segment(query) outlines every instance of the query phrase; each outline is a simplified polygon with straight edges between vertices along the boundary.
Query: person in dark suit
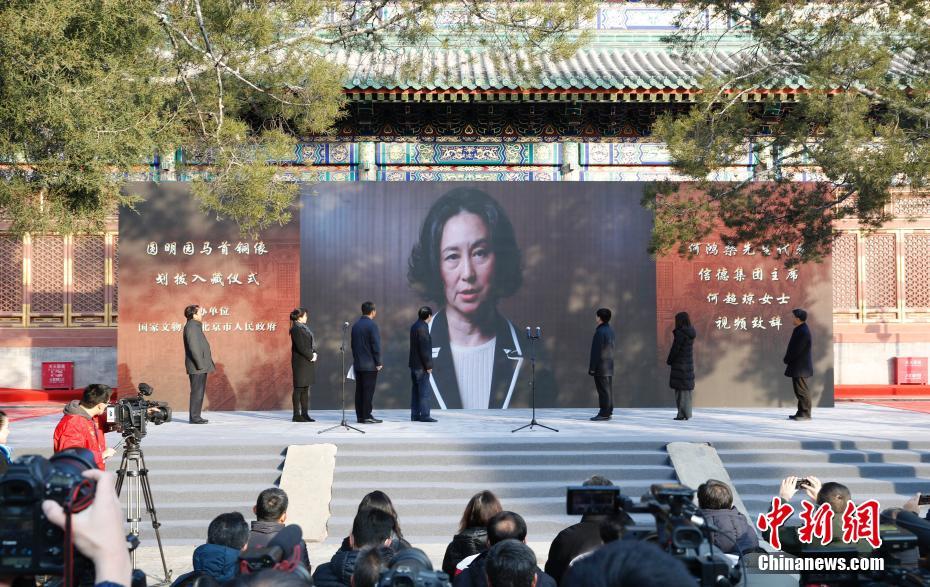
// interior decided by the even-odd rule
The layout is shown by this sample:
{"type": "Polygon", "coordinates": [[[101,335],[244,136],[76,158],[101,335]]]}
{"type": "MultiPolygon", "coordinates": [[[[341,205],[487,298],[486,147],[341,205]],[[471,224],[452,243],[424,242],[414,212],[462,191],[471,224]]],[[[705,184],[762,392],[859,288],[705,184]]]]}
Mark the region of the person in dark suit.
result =
{"type": "Polygon", "coordinates": [[[810,393],[806,379],[813,375],[812,347],[812,338],[808,325],[806,324],[807,312],[801,308],[792,310],[795,328],[792,333],[783,362],[787,365],[784,375],[792,378],[793,389],[798,402],[796,414],[788,416],[790,420],[810,420],[812,407],[810,393]]]}
{"type": "Polygon", "coordinates": [[[418,319],[410,328],[410,345],[408,365],[411,371],[412,388],[411,393],[411,421],[430,422],[437,422],[434,418],[430,417],[430,384],[429,380],[432,370],[432,343],[429,328],[429,323],[432,317],[432,308],[423,305],[418,311],[418,319]]]}
{"type": "Polygon", "coordinates": [[[190,381],[190,392],[189,421],[193,424],[205,424],[209,421],[202,418],[201,413],[205,390],[207,375],[216,369],[212,358],[210,346],[203,332],[202,317],[206,314],[205,309],[197,305],[189,305],[184,309],[184,314],[187,321],[183,330],[183,338],[185,353],[185,365],[190,381]]]}
{"type": "Polygon", "coordinates": [[[358,423],[380,423],[383,421],[372,416],[372,404],[378,373],[383,367],[381,360],[381,345],[379,329],[374,321],[377,311],[373,302],[367,301],[361,305],[362,315],[351,329],[351,346],[353,358],[353,368],[356,380],[355,406],[358,423]]]}
{"type": "Polygon", "coordinates": [[[593,376],[598,395],[599,407],[598,414],[591,418],[592,421],[605,421],[611,419],[613,410],[612,379],[614,364],[613,356],[615,345],[615,334],[609,324],[612,314],[610,309],[601,308],[596,311],[597,327],[592,340],[588,374],[593,376]]]}
{"type": "Polygon", "coordinates": [[[693,327],[687,312],[679,312],[675,317],[675,327],[673,331],[673,342],[666,363],[671,367],[669,385],[675,391],[676,403],[678,410],[675,420],[689,420],[692,416],[692,393],[695,386],[693,351],[693,346],[696,335],[696,331],[693,327]]]}
{"type": "Polygon", "coordinates": [[[309,413],[310,388],[315,382],[315,362],[317,358],[314,335],[307,325],[309,315],[305,308],[300,307],[293,310],[290,314],[292,325],[289,331],[292,343],[291,356],[291,362],[293,377],[293,390],[292,399],[293,413],[292,422],[314,422],[309,413]]]}

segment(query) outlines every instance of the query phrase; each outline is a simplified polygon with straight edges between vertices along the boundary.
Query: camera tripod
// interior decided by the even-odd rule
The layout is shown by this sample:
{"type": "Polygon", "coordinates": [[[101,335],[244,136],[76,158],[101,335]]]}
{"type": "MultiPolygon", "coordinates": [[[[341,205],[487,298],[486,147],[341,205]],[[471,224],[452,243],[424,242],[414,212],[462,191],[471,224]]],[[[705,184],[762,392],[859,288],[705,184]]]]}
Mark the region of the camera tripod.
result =
{"type": "Polygon", "coordinates": [[[557,429],[542,424],[537,421],[535,416],[536,412],[535,408],[536,390],[535,384],[536,382],[535,372],[536,356],[536,347],[535,343],[541,338],[541,328],[537,326],[533,334],[530,327],[526,327],[526,336],[530,343],[531,379],[530,385],[531,389],[532,414],[530,423],[515,429],[510,432],[514,433],[527,428],[531,431],[537,426],[558,433],[557,429]]]}
{"type": "Polygon", "coordinates": [[[346,336],[349,324],[348,322],[344,322],[343,326],[340,350],[342,361],[341,381],[342,383],[341,392],[342,418],[340,423],[325,429],[319,431],[318,435],[338,428],[342,428],[348,431],[350,430],[364,434],[366,432],[348,424],[346,420],[345,409],[345,393],[346,371],[345,365],[346,341],[346,336]]]}
{"type": "MultiPolygon", "coordinates": [[[[152,525],[158,546],[164,573],[164,579],[157,585],[170,584],[172,571],[168,569],[159,531],[160,525],[156,511],[140,441],[136,436],[129,434],[123,437],[125,442],[121,463],[117,473],[116,490],[117,496],[121,494],[124,480],[128,478],[127,501],[127,520],[131,535],[138,539],[140,532],[140,526],[142,519],[142,509],[143,501],[152,525]]],[[[130,555],[132,564],[135,568],[135,550],[131,550],[130,555]]]]}

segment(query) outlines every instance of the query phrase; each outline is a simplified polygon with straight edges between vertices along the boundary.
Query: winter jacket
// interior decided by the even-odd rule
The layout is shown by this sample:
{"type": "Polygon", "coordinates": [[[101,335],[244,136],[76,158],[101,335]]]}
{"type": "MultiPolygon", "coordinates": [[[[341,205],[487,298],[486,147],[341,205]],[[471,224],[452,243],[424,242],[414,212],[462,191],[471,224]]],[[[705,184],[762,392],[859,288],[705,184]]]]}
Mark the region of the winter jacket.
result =
{"type": "MultiPolygon", "coordinates": [[[[333,556],[330,561],[319,566],[313,574],[312,579],[315,587],[350,587],[353,574],[358,560],[360,550],[338,550],[333,556]]],[[[389,566],[395,552],[388,547],[380,547],[381,555],[385,565],[389,566]]]]}
{"type": "Polygon", "coordinates": [[[205,572],[221,583],[232,580],[238,573],[238,559],[240,551],[233,548],[215,544],[204,544],[195,549],[193,555],[193,566],[195,571],[205,572]]]}
{"type": "MultiPolygon", "coordinates": [[[[454,578],[453,587],[489,587],[486,572],[487,556],[487,552],[477,555],[474,560],[464,571],[454,578]]],[[[536,587],[557,587],[556,581],[550,576],[537,567],[537,578],[536,587]]]]}
{"type": "Polygon", "coordinates": [[[487,544],[487,532],[485,527],[470,527],[455,535],[446,549],[442,565],[442,570],[451,578],[455,576],[456,565],[464,559],[470,556],[484,552],[488,549],[487,544]]]}
{"type": "Polygon", "coordinates": [[[64,416],[56,427],[53,436],[53,448],[56,453],[69,448],[86,448],[92,452],[97,466],[100,470],[105,470],[105,465],[102,454],[107,449],[104,431],[100,427],[97,420],[81,407],[79,400],[73,400],[64,407],[64,416]]]}
{"type": "MultiPolygon", "coordinates": [[[[597,515],[585,514],[580,522],[562,530],[551,543],[545,570],[556,582],[560,583],[571,562],[580,555],[594,550],[600,547],[603,543],[600,532],[601,524],[609,518],[605,515],[597,515]]],[[[624,523],[631,524],[631,520],[624,514],[624,523]]]]}
{"type": "Polygon", "coordinates": [[[786,365],[785,376],[795,378],[803,378],[813,376],[812,349],[812,339],[809,327],[805,322],[796,326],[792,332],[786,352],[783,361],[786,365]]]}
{"type": "Polygon", "coordinates": [[[693,348],[696,332],[692,326],[673,330],[674,340],[667,359],[667,365],[671,366],[669,386],[676,390],[693,390],[695,386],[693,348]]]}
{"type": "Polygon", "coordinates": [[[709,510],[711,509],[702,510],[701,516],[713,526],[717,527],[720,531],[712,533],[712,543],[726,554],[743,555],[759,547],[757,535],[744,515],[733,507],[729,509],[709,510]]]}
{"type": "MultiPolygon", "coordinates": [[[[285,525],[281,523],[256,520],[251,522],[251,529],[249,539],[247,545],[247,549],[262,548],[266,547],[271,541],[277,533],[283,529],[285,525]]],[[[309,559],[306,543],[302,544],[301,560],[308,572],[312,571],[309,559]]]]}

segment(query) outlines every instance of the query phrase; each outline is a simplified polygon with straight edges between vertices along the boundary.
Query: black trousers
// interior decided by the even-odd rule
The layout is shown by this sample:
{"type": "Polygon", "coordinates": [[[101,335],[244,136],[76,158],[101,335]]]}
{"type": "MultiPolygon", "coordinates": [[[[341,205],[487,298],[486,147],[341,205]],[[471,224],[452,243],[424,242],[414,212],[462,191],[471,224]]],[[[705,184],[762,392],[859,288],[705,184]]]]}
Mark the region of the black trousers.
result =
{"type": "Polygon", "coordinates": [[[612,376],[599,376],[595,375],[594,380],[598,395],[599,410],[598,415],[603,416],[611,416],[613,411],[612,390],[612,376]]]}
{"type": "Polygon", "coordinates": [[[296,416],[300,415],[307,416],[309,409],[309,386],[302,387],[294,387],[293,390],[292,397],[293,415],[296,416]]]}
{"type": "Polygon", "coordinates": [[[411,419],[415,420],[430,418],[430,375],[424,369],[411,369],[411,379],[412,383],[411,394],[411,419]]]}
{"type": "Polygon", "coordinates": [[[377,371],[355,371],[356,380],[355,405],[357,421],[361,422],[372,417],[372,404],[378,373],[377,371]]]}
{"type": "Polygon", "coordinates": [[[812,408],[811,403],[811,395],[805,378],[801,377],[792,377],[793,390],[798,402],[796,415],[810,417],[812,408]]]}
{"type": "Polygon", "coordinates": [[[189,419],[192,421],[200,419],[201,415],[207,377],[208,373],[200,373],[198,374],[189,374],[190,386],[189,419]]]}

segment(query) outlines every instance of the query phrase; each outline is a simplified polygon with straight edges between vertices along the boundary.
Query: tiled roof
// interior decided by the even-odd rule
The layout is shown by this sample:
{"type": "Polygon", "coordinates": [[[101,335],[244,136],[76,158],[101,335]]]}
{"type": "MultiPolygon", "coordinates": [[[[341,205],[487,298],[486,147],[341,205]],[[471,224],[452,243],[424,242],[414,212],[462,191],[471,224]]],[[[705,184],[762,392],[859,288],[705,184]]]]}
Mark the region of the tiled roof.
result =
{"type": "MultiPolygon", "coordinates": [[[[485,50],[431,48],[423,53],[414,67],[409,66],[409,55],[404,52],[373,54],[338,51],[330,54],[328,58],[347,67],[346,90],[419,90],[434,91],[457,90],[619,90],[694,89],[699,86],[699,78],[706,72],[722,76],[740,71],[748,57],[736,50],[698,51],[683,56],[677,49],[655,47],[639,48],[590,46],[579,51],[570,59],[559,62],[543,62],[541,78],[535,83],[520,83],[521,76],[515,64],[526,61],[526,55],[522,53],[497,65],[485,50]]],[[[778,89],[797,89],[807,87],[804,78],[786,77],[778,89]]],[[[892,73],[902,74],[907,69],[905,60],[899,57],[893,62],[892,73]]]]}

